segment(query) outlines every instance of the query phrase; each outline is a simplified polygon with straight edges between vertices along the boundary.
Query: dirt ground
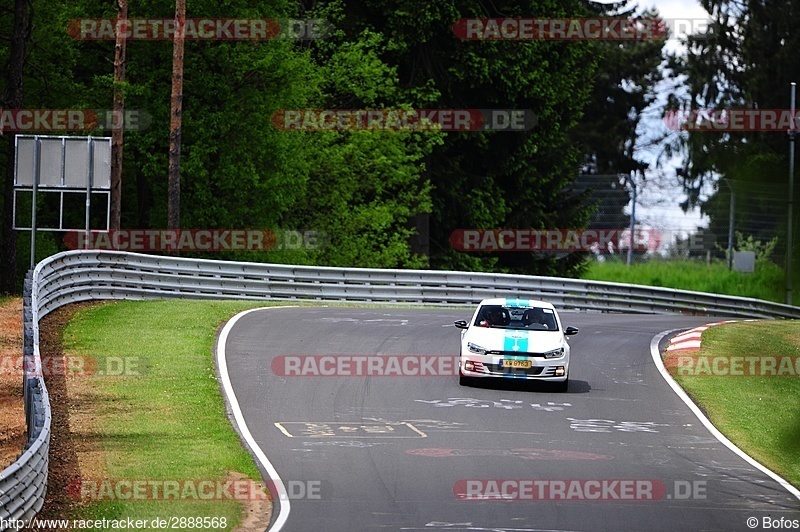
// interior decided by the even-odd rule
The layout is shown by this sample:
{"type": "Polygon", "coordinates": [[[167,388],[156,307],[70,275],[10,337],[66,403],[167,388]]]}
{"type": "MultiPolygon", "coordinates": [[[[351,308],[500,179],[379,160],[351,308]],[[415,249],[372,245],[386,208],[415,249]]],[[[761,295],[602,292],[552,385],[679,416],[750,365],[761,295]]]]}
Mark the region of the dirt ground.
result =
{"type": "Polygon", "coordinates": [[[20,454],[24,447],[26,439],[26,429],[22,391],[22,362],[23,328],[22,307],[23,303],[21,298],[12,298],[0,304],[0,469],[4,468],[14,461],[20,454]]]}

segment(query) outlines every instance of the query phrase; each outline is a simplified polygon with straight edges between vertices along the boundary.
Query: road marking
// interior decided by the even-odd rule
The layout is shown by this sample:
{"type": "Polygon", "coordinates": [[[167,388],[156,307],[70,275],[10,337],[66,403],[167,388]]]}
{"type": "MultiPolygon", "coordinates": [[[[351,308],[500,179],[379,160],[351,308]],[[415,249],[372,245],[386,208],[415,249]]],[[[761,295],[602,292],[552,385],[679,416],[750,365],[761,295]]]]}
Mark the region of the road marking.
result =
{"type": "Polygon", "coordinates": [[[433,432],[459,433],[482,434],[480,433],[495,434],[503,434],[526,435],[545,435],[548,433],[530,432],[507,431],[485,430],[464,430],[434,429],[433,432]]]}
{"type": "Polygon", "coordinates": [[[609,433],[614,431],[625,432],[639,432],[658,433],[659,431],[654,427],[669,426],[668,424],[662,424],[651,422],[624,421],[620,422],[612,420],[598,419],[590,419],[582,420],[568,417],[566,419],[570,421],[570,428],[579,432],[596,432],[609,433]]]}
{"type": "Polygon", "coordinates": [[[282,433],[288,437],[293,437],[291,433],[286,430],[280,423],[275,423],[275,425],[282,433]]]}
{"type": "Polygon", "coordinates": [[[407,422],[396,422],[366,423],[357,421],[355,422],[275,422],[274,425],[287,437],[299,437],[322,438],[330,437],[337,438],[426,438],[426,434],[407,422]]]}
{"type": "Polygon", "coordinates": [[[439,458],[458,457],[475,457],[488,456],[492,457],[505,456],[515,457],[527,460],[614,460],[613,456],[587,452],[553,449],[530,449],[526,448],[508,449],[496,449],[492,448],[478,449],[425,448],[405,450],[407,454],[418,456],[439,458]]]}
{"type": "MultiPolygon", "coordinates": [[[[349,448],[367,448],[380,445],[389,445],[389,442],[366,442],[358,440],[338,441],[326,441],[307,441],[303,442],[303,446],[331,446],[349,448]]],[[[301,449],[304,450],[314,450],[312,449],[301,449]]]]}
{"type": "Polygon", "coordinates": [[[573,406],[569,403],[560,403],[548,402],[547,406],[543,406],[538,403],[531,404],[534,410],[546,411],[549,412],[556,411],[560,411],[564,409],[564,407],[569,407],[573,406]]]}
{"type": "Polygon", "coordinates": [[[524,407],[521,400],[514,400],[502,399],[499,401],[483,400],[471,398],[448,398],[448,400],[426,400],[416,399],[415,402],[430,404],[440,408],[445,407],[462,406],[472,408],[487,408],[494,407],[509,410],[516,409],[520,409],[524,407]]]}
{"type": "Polygon", "coordinates": [[[479,532],[497,532],[501,530],[504,532],[567,532],[563,530],[550,530],[538,528],[512,528],[504,527],[500,529],[496,527],[486,528],[475,525],[471,522],[460,523],[442,522],[433,521],[425,524],[423,527],[401,527],[400,530],[430,530],[434,529],[455,530],[467,530],[479,532]]]}
{"type": "MultiPolygon", "coordinates": [[[[470,398],[450,398],[447,400],[426,400],[416,399],[415,402],[429,404],[439,408],[461,406],[472,408],[489,408],[493,407],[508,410],[521,409],[525,408],[522,400],[516,400],[502,399],[498,401],[483,400],[470,398]]],[[[530,403],[533,410],[551,412],[564,410],[565,407],[572,407],[571,403],[560,403],[548,402],[546,406],[536,403],[530,403]]]]}
{"type": "Polygon", "coordinates": [[[226,345],[230,332],[239,319],[252,312],[263,310],[272,310],[282,308],[291,308],[287,307],[265,307],[243,311],[232,318],[224,325],[217,342],[217,362],[224,393],[229,403],[236,427],[270,477],[272,484],[278,492],[278,497],[272,499],[279,501],[279,514],[270,530],[272,532],[279,532],[287,521],[290,511],[290,504],[287,490],[281,478],[262,450],[258,445],[250,432],[243,415],[231,383],[226,360],[226,345]]]}
{"type": "Polygon", "coordinates": [[[751,465],[767,475],[777,482],[791,494],[800,500],[800,491],[780,476],[758,462],[740,449],[723,435],[710,421],[671,376],[663,363],[659,349],[659,343],[665,337],[680,329],[673,329],[660,333],[652,338],[650,346],[651,357],[660,374],[675,393],[689,408],[709,432],[721,443],[751,465]]]}

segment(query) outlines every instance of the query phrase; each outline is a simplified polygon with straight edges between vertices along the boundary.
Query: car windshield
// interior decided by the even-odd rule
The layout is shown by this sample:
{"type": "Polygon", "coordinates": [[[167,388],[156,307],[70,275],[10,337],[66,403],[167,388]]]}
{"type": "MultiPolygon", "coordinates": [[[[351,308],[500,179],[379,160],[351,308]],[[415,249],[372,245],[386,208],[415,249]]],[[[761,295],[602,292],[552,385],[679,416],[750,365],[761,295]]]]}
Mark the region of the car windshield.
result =
{"type": "Polygon", "coordinates": [[[521,329],[551,331],[559,330],[553,309],[544,307],[525,306],[482,305],[478,313],[474,325],[478,326],[507,329],[521,329]]]}

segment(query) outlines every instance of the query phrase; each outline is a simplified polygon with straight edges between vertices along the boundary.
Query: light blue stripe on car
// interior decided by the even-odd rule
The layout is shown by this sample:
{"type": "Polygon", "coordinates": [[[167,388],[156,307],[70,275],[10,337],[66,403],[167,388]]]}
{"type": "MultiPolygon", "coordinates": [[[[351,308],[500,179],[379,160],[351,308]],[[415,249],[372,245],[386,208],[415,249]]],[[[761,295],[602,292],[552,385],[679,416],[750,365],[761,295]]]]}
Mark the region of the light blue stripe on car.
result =
{"type": "MultiPolygon", "coordinates": [[[[512,334],[516,334],[516,336],[522,336],[516,333],[507,332],[504,339],[504,352],[520,352],[520,355],[510,355],[504,354],[503,359],[522,360],[527,360],[527,355],[528,339],[526,335],[519,338],[512,337],[512,334]]],[[[514,372],[509,367],[507,372],[505,367],[503,373],[504,377],[517,378],[523,378],[524,376],[514,372]]]]}
{"type": "Polygon", "coordinates": [[[506,333],[504,340],[504,344],[503,351],[506,351],[526,353],[528,350],[528,340],[527,336],[519,335],[519,333],[515,334],[522,337],[516,338],[512,337],[512,333],[506,333]]]}
{"type": "Polygon", "coordinates": [[[530,300],[524,299],[515,298],[511,299],[512,298],[506,298],[505,301],[504,306],[511,307],[530,307],[530,300]]]}

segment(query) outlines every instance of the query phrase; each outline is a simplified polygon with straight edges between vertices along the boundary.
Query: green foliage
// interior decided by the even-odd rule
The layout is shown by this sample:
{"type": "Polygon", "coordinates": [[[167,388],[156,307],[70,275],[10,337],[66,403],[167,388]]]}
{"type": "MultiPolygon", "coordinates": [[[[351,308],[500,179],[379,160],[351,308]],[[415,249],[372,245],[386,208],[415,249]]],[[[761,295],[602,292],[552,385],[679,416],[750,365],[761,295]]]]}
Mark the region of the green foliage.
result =
{"type": "MultiPolygon", "coordinates": [[[[753,235],[745,235],[739,231],[735,231],[736,241],[736,251],[751,251],[755,253],[756,264],[756,268],[770,264],[772,264],[771,259],[778,242],[777,236],[766,242],[755,239],[753,235]]],[[[724,253],[726,264],[729,259],[728,248],[716,243],[716,248],[724,253]]]]}
{"type": "Polygon", "coordinates": [[[727,270],[727,262],[717,261],[708,264],[697,261],[678,261],[652,260],[644,263],[634,263],[630,267],[620,261],[600,263],[592,262],[582,278],[586,279],[646,285],[755,298],[782,303],[785,302],[784,283],[784,272],[777,266],[768,260],[758,262],[754,273],[744,273],[727,270]]]}
{"type": "Polygon", "coordinates": [[[740,231],[736,231],[736,247],[738,247],[740,251],[756,251],[756,260],[767,261],[772,255],[778,242],[778,238],[777,236],[768,242],[763,243],[759,240],[754,240],[752,235],[744,236],[740,231]]]}
{"type": "Polygon", "coordinates": [[[579,149],[569,139],[569,131],[579,123],[592,87],[585,82],[596,66],[592,46],[587,43],[472,41],[460,41],[452,33],[453,22],[464,17],[523,17],[545,13],[549,16],[577,16],[584,13],[578,2],[554,2],[507,1],[488,5],[474,1],[422,3],[411,1],[362,0],[347,3],[345,33],[356,36],[365,29],[385,36],[384,61],[395,66],[407,103],[419,107],[491,109],[529,109],[537,114],[539,126],[527,133],[489,132],[449,133],[426,159],[425,169],[432,186],[431,243],[431,265],[440,268],[507,271],[550,274],[577,271],[582,260],[577,256],[557,257],[530,253],[470,255],[454,251],[449,244],[450,233],[460,228],[534,227],[579,227],[585,224],[589,212],[573,195],[564,191],[577,173],[580,157],[579,149]]]}
{"type": "MultiPolygon", "coordinates": [[[[335,29],[328,39],[309,41],[187,41],[185,48],[181,184],[181,227],[188,228],[315,230],[328,236],[319,249],[218,253],[215,258],[347,266],[432,267],[561,275],[580,273],[583,261],[579,253],[561,256],[529,253],[469,255],[452,250],[448,241],[453,230],[461,228],[566,228],[586,226],[589,214],[583,197],[569,189],[587,151],[572,138],[592,97],[593,81],[618,92],[623,79],[633,80],[631,96],[638,106],[647,101],[652,64],[658,46],[598,47],[597,43],[540,41],[526,42],[461,41],[452,33],[453,22],[462,17],[511,16],[585,16],[593,13],[579,1],[506,0],[488,7],[478,1],[422,3],[410,0],[321,1],[302,13],[300,4],[284,0],[255,5],[245,0],[199,0],[189,5],[188,17],[301,17],[327,19],[335,29]],[[269,121],[275,110],[308,108],[418,108],[529,109],[538,115],[539,126],[527,133],[356,132],[348,133],[279,131],[269,121]],[[430,256],[424,256],[409,244],[430,215],[430,256]],[[622,71],[605,68],[616,64],[622,71]]],[[[167,166],[172,48],[170,41],[128,41],[125,82],[116,87],[113,76],[114,41],[75,41],[66,30],[71,19],[116,17],[115,4],[96,0],[57,0],[36,5],[25,75],[25,107],[110,109],[114,90],[124,91],[126,108],[146,112],[151,119],[148,129],[126,131],[123,166],[122,228],[164,228],[167,220],[167,166]]],[[[167,0],[144,0],[131,4],[129,17],[173,17],[174,3],[167,0]]],[[[593,120],[619,110],[592,110],[593,120]]],[[[0,42],[0,60],[8,60],[8,45],[0,42]]],[[[0,27],[10,27],[10,18],[0,13],[0,27]]]]}
{"type": "MultiPolygon", "coordinates": [[[[788,109],[789,83],[800,77],[800,65],[796,60],[796,52],[800,39],[800,29],[791,22],[800,7],[799,0],[766,3],[725,0],[704,0],[702,5],[712,16],[714,29],[711,35],[691,37],[687,40],[688,54],[684,57],[671,57],[671,66],[676,79],[685,76],[682,89],[670,95],[669,108],[674,109],[788,109]]],[[[725,234],[727,225],[729,189],[733,187],[738,197],[748,199],[747,205],[737,205],[736,226],[753,221],[754,226],[748,229],[758,239],[772,239],[776,234],[782,238],[775,250],[782,254],[786,252],[785,230],[786,211],[775,207],[785,195],[788,152],[785,134],[774,132],[720,132],[706,131],[689,131],[674,137],[675,141],[665,155],[681,152],[684,157],[683,184],[688,197],[685,207],[700,205],[711,220],[710,229],[716,234],[725,234]],[[707,199],[709,187],[715,191],[707,199]]],[[[800,195],[796,190],[795,202],[800,195]]]]}
{"type": "Polygon", "coordinates": [[[772,240],[763,243],[759,240],[755,240],[751,234],[747,236],[736,230],[737,246],[738,250],[743,251],[751,251],[755,252],[757,264],[769,261],[779,240],[775,236],[772,240]]]}
{"type": "MultiPolygon", "coordinates": [[[[303,196],[289,211],[286,218],[299,227],[311,227],[327,234],[326,244],[313,254],[316,263],[339,266],[382,267],[418,267],[426,265],[426,258],[413,255],[408,241],[414,232],[408,222],[415,214],[431,212],[430,185],[424,174],[425,166],[423,159],[442,141],[442,133],[383,132],[355,131],[351,132],[288,132],[284,134],[302,139],[308,166],[307,182],[303,196]]],[[[402,98],[396,68],[385,62],[386,38],[380,33],[364,29],[355,36],[340,30],[328,39],[313,44],[311,52],[320,68],[323,96],[318,103],[324,108],[411,108],[402,98]]],[[[343,15],[341,3],[333,2],[321,7],[314,16],[341,23],[343,15]]]]}

